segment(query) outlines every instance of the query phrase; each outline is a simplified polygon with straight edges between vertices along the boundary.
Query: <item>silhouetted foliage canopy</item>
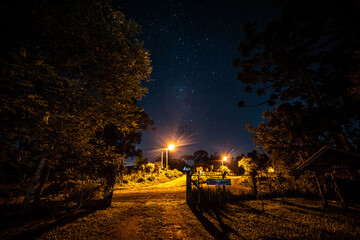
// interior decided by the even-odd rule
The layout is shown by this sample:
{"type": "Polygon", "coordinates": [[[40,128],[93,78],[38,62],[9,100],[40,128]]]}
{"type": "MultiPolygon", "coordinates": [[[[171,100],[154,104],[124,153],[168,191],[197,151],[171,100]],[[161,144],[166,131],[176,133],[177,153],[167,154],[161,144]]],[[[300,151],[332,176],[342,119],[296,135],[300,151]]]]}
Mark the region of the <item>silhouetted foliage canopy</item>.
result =
{"type": "MultiPolygon", "coordinates": [[[[266,96],[267,100],[256,105],[267,104],[273,108],[264,112],[262,117],[266,120],[257,127],[247,126],[248,130],[253,133],[254,143],[264,151],[268,153],[271,159],[278,164],[278,170],[287,168],[290,172],[324,145],[329,145],[356,151],[360,150],[360,134],[358,130],[360,125],[359,80],[360,12],[360,3],[354,0],[340,1],[335,0],[327,1],[295,1],[283,0],[278,2],[281,8],[282,18],[270,22],[263,31],[258,31],[254,22],[247,23],[243,29],[245,36],[238,49],[240,57],[233,60],[233,65],[240,69],[238,79],[246,85],[245,92],[252,93],[256,89],[257,96],[266,96]]],[[[246,107],[245,101],[239,101],[239,107],[246,107]]]]}
{"type": "Polygon", "coordinates": [[[0,39],[1,85],[0,127],[1,143],[1,182],[10,181],[12,185],[8,185],[11,191],[22,195],[27,188],[25,203],[29,202],[32,195],[39,195],[46,181],[59,193],[70,189],[100,181],[102,191],[107,197],[111,196],[117,170],[124,160],[124,155],[135,151],[127,148],[132,144],[140,141],[138,130],[145,129],[152,123],[137,103],[147,91],[140,82],[150,80],[151,67],[148,53],[136,38],[140,27],[131,20],[126,19],[122,13],[113,9],[108,0],[43,1],[7,1],[1,1],[0,10],[1,35],[0,39]]]}

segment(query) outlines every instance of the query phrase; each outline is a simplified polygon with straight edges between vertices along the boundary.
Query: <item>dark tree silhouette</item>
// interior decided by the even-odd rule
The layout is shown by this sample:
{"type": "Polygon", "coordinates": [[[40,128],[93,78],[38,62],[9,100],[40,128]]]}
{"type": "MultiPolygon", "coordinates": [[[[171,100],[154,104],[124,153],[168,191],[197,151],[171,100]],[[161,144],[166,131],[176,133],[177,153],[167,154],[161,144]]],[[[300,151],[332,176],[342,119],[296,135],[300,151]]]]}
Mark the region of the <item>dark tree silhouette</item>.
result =
{"type": "Polygon", "coordinates": [[[193,158],[194,156],[194,161],[197,162],[204,162],[204,163],[208,161],[209,159],[208,153],[204,150],[199,150],[195,152],[194,151],[193,158]]]}
{"type": "Polygon", "coordinates": [[[258,193],[257,187],[256,176],[260,175],[259,174],[259,171],[263,169],[264,168],[266,163],[269,161],[269,157],[265,154],[259,154],[256,150],[252,150],[254,151],[247,153],[247,157],[243,156],[239,162],[238,161],[239,167],[241,167],[246,171],[244,172],[250,176],[252,189],[254,191],[254,195],[258,193]]]}
{"type": "MultiPolygon", "coordinates": [[[[245,91],[251,93],[256,86],[258,95],[268,95],[268,99],[264,102],[272,106],[279,103],[292,102],[296,100],[301,101],[305,107],[316,108],[321,112],[326,114],[329,127],[325,130],[330,136],[337,147],[358,149],[358,142],[353,138],[357,131],[351,126],[359,126],[359,111],[353,111],[359,108],[359,101],[355,101],[349,93],[349,88],[353,90],[349,75],[357,73],[358,65],[354,59],[355,53],[360,45],[360,5],[358,1],[348,1],[343,2],[335,1],[281,1],[282,18],[269,24],[263,32],[256,32],[256,24],[250,23],[244,27],[245,39],[239,44],[239,52],[241,57],[234,60],[233,65],[241,68],[237,78],[247,85],[245,91]]],[[[242,100],[238,106],[246,106],[242,100]]]]}
{"type": "Polygon", "coordinates": [[[5,0],[0,3],[0,23],[1,29],[0,44],[1,80],[0,105],[0,148],[3,159],[0,166],[2,177],[10,166],[15,169],[13,178],[7,174],[4,179],[11,180],[11,192],[27,193],[23,205],[28,206],[34,196],[43,193],[44,180],[58,192],[75,188],[81,189],[99,179],[102,190],[109,204],[117,170],[124,156],[114,151],[114,147],[105,143],[103,138],[96,138],[96,132],[103,132],[106,126],[115,126],[125,137],[147,127],[147,123],[140,120],[143,111],[137,103],[148,90],[141,86],[141,82],[150,80],[151,67],[148,53],[135,37],[139,30],[138,25],[126,19],[122,13],[113,9],[109,1],[86,1],[82,0],[70,1],[11,1],[5,0]]]}

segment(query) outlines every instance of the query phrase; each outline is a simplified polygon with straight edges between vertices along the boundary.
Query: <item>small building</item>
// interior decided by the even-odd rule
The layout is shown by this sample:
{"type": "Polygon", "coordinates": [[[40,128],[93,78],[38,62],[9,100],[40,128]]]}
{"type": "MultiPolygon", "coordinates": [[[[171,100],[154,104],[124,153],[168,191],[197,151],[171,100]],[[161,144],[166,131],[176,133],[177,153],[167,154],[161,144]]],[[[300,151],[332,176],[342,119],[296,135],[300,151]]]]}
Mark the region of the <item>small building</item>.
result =
{"type": "Polygon", "coordinates": [[[298,168],[298,172],[301,173],[306,170],[314,172],[316,176],[316,179],[324,207],[328,206],[326,193],[327,189],[332,188],[336,194],[344,208],[348,207],[349,198],[356,198],[356,200],[360,200],[360,183],[359,179],[360,161],[360,154],[354,152],[348,151],[333,147],[325,146],[317,152],[301,165],[298,168]]]}

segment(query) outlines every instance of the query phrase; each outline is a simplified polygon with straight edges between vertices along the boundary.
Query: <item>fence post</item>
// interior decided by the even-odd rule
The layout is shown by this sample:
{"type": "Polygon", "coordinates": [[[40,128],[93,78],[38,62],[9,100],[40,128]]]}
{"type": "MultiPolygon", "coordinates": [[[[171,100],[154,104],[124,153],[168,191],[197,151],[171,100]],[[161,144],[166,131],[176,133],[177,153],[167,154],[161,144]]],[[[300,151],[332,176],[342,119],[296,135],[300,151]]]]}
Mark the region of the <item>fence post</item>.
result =
{"type": "Polygon", "coordinates": [[[198,203],[196,204],[200,205],[201,199],[200,201],[201,196],[199,195],[201,195],[200,180],[200,172],[198,172],[198,179],[197,183],[198,193],[198,197],[197,195],[198,199],[198,203]]]}
{"type": "Polygon", "coordinates": [[[261,179],[260,172],[258,173],[259,187],[259,191],[261,199],[261,204],[263,213],[265,211],[264,208],[263,197],[261,187],[261,179]]]}
{"type": "MultiPolygon", "coordinates": [[[[225,201],[225,185],[223,185],[223,197],[225,201]]],[[[225,179],[226,173],[225,171],[223,175],[222,174],[222,179],[225,179]]]]}
{"type": "Polygon", "coordinates": [[[186,202],[189,203],[191,202],[191,176],[190,171],[185,172],[187,173],[186,182],[186,202]]]}

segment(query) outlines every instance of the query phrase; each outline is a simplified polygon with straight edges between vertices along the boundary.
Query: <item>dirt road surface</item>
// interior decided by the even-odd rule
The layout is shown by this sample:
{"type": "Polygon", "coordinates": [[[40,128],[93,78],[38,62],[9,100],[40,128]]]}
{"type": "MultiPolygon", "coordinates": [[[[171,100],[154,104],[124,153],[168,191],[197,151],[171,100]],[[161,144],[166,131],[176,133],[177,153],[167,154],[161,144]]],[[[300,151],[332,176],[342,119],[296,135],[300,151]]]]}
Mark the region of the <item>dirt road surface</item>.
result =
{"type": "Polygon", "coordinates": [[[184,176],[166,183],[159,184],[154,186],[120,190],[115,192],[113,198],[113,205],[129,203],[129,207],[125,214],[126,220],[118,224],[114,237],[120,239],[212,239],[211,235],[203,228],[201,224],[191,211],[185,200],[186,176],[184,176]]]}
{"type": "MultiPolygon", "coordinates": [[[[334,203],[330,209],[324,209],[319,200],[295,198],[264,200],[264,205],[258,200],[249,200],[230,203],[218,208],[199,208],[187,205],[185,199],[185,188],[186,176],[168,182],[152,186],[118,190],[114,193],[112,206],[106,209],[94,211],[64,224],[58,225],[51,229],[47,228],[42,234],[33,234],[34,238],[25,239],[72,239],[76,240],[91,239],[129,239],[133,240],[140,239],[218,239],[299,239],[360,239],[360,206],[354,206],[347,211],[342,210],[334,203]]],[[[236,177],[232,182],[231,190],[241,190],[242,186],[238,182],[242,180],[236,177]]]]}

